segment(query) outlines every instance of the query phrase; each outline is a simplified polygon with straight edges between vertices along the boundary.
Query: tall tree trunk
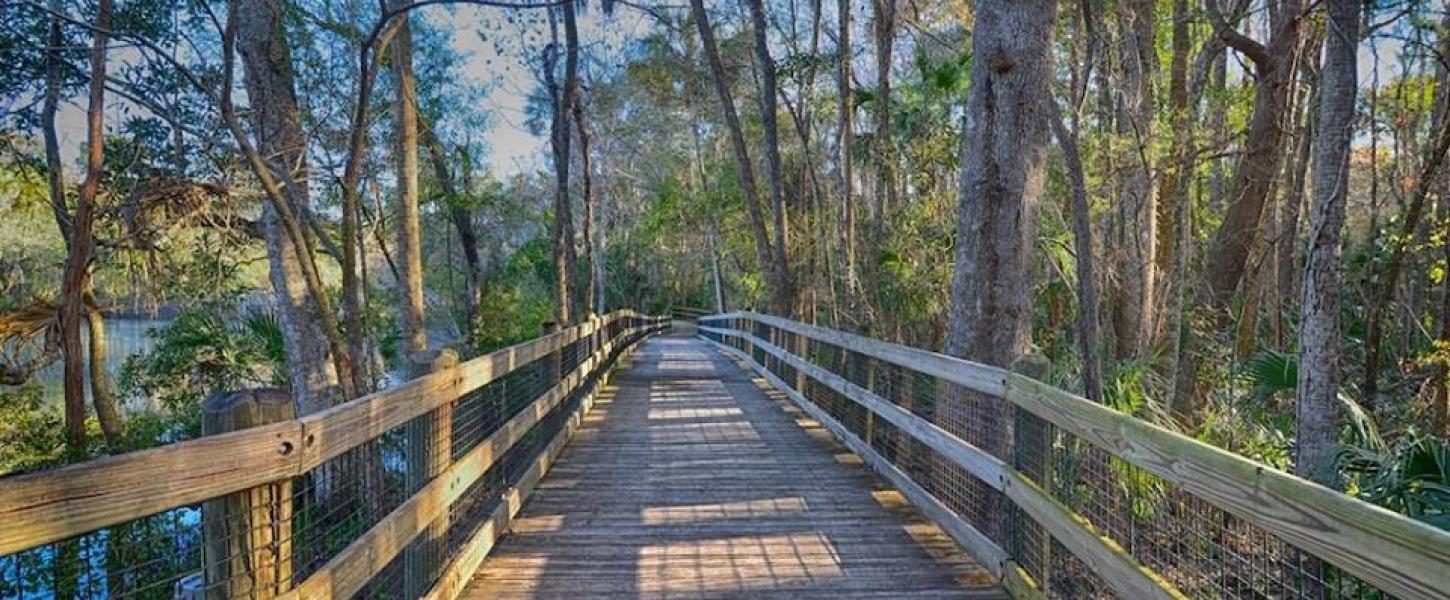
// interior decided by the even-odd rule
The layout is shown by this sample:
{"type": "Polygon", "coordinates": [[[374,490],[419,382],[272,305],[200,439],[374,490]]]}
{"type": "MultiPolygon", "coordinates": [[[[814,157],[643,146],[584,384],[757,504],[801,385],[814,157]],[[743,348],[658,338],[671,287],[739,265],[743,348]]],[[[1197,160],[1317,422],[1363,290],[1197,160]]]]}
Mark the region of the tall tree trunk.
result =
{"type": "Polygon", "coordinates": [[[1084,390],[1087,398],[1100,403],[1103,398],[1103,386],[1099,350],[1098,316],[1099,308],[1089,200],[1087,194],[1086,180],[1078,149],[1076,132],[1069,131],[1058,113],[1051,115],[1053,131],[1062,149],[1071,189],[1074,248],[1077,260],[1078,306],[1078,338],[1083,364],[1084,390]]]}
{"type": "MultiPolygon", "coordinates": [[[[296,213],[307,210],[310,200],[306,185],[295,184],[306,180],[305,142],[296,98],[291,53],[284,31],[282,6],[275,0],[236,3],[236,38],[244,67],[246,88],[257,142],[256,155],[272,157],[276,164],[286,165],[289,171],[280,174],[295,183],[286,186],[269,179],[272,172],[266,164],[252,165],[274,201],[263,204],[263,230],[266,240],[270,277],[278,305],[278,317],[286,350],[290,387],[300,416],[331,407],[338,399],[333,388],[339,384],[338,363],[334,363],[332,338],[338,335],[314,268],[306,262],[311,253],[296,213]]],[[[237,130],[239,141],[246,141],[245,134],[237,130]]]]}
{"type": "Polygon", "coordinates": [[[1222,223],[1213,236],[1207,264],[1208,291],[1207,304],[1221,313],[1228,307],[1233,293],[1243,279],[1250,251],[1256,242],[1265,207],[1281,164],[1283,155],[1289,94],[1300,55],[1303,5],[1302,0],[1285,0],[1279,4],[1275,28],[1268,43],[1264,44],[1240,34],[1217,16],[1216,0],[1209,0],[1218,34],[1228,46],[1242,53],[1253,62],[1258,81],[1243,154],[1239,161],[1227,194],[1228,206],[1222,223]]]}
{"type": "Polygon", "coordinates": [[[861,318],[860,312],[863,307],[861,285],[857,275],[857,251],[856,230],[857,210],[853,196],[852,149],[854,145],[854,110],[852,84],[853,56],[851,42],[852,19],[851,10],[851,0],[838,0],[837,71],[838,120],[837,161],[838,184],[843,223],[840,230],[841,278],[843,283],[848,311],[853,319],[861,318]]]}
{"type": "MultiPolygon", "coordinates": [[[[60,98],[62,61],[60,54],[64,41],[61,28],[61,6],[59,0],[49,0],[48,5],[53,14],[50,25],[46,52],[45,91],[41,116],[47,167],[47,181],[52,211],[67,248],[68,256],[74,252],[75,238],[72,232],[72,218],[66,199],[59,143],[56,128],[56,115],[60,98]]],[[[85,432],[86,411],[84,389],[81,385],[71,385],[68,373],[64,383],[64,423],[69,451],[74,456],[84,456],[86,443],[85,432]]],[[[69,369],[70,352],[79,348],[78,325],[75,324],[77,340],[66,351],[63,369],[69,369]]],[[[67,307],[62,305],[60,310],[65,311],[67,307]]],[[[63,327],[62,339],[66,333],[63,327]]]]}
{"type": "Polygon", "coordinates": [[[691,9],[711,73],[711,77],[724,116],[746,201],[758,263],[765,275],[771,300],[771,309],[775,314],[789,317],[792,313],[793,304],[789,289],[788,277],[777,260],[767,229],[753,167],[748,151],[714,33],[703,5],[703,0],[691,0],[691,9]]]}
{"type": "MultiPolygon", "coordinates": [[[[404,352],[409,355],[428,350],[428,339],[425,318],[419,200],[418,148],[419,132],[415,78],[413,69],[411,28],[407,14],[398,17],[397,31],[391,42],[392,59],[391,64],[397,90],[394,104],[398,198],[396,208],[397,258],[399,262],[399,316],[404,352]]],[[[394,0],[391,6],[396,10],[406,3],[394,0]]]]}
{"type": "Polygon", "coordinates": [[[551,144],[555,166],[554,222],[553,227],[554,248],[556,319],[561,328],[573,324],[576,315],[574,310],[575,274],[577,260],[573,236],[572,204],[569,195],[569,173],[571,157],[571,136],[569,132],[569,112],[573,103],[573,95],[577,91],[578,45],[577,25],[573,3],[567,2],[562,5],[563,18],[566,32],[564,82],[560,87],[555,81],[554,69],[557,64],[557,25],[550,12],[551,28],[554,41],[551,46],[552,56],[545,60],[545,82],[550,92],[552,101],[551,144]]]}
{"type": "Polygon", "coordinates": [[[1141,357],[1150,350],[1153,334],[1156,281],[1155,253],[1157,249],[1156,197],[1153,192],[1153,121],[1156,110],[1153,81],[1156,76],[1155,17],[1154,0],[1131,0],[1118,10],[1124,40],[1118,44],[1119,90],[1117,122],[1117,136],[1126,143],[1127,165],[1117,171],[1119,251],[1114,255],[1119,258],[1117,281],[1121,283],[1115,306],[1116,355],[1124,359],[1141,357]]]}
{"type": "Polygon", "coordinates": [[[1304,283],[1299,338],[1300,356],[1296,394],[1295,473],[1330,486],[1336,481],[1334,463],[1339,425],[1337,357],[1341,341],[1339,321],[1340,293],[1339,252],[1349,174],[1357,85],[1356,53],[1359,38],[1360,0],[1328,0],[1329,22],[1321,77],[1318,131],[1313,160],[1313,196],[1310,237],[1304,283]]]}
{"type": "Polygon", "coordinates": [[[586,312],[593,314],[603,314],[603,273],[600,252],[597,199],[593,187],[592,158],[590,150],[590,135],[585,115],[582,85],[575,91],[571,108],[574,127],[579,139],[579,147],[581,162],[581,189],[584,203],[583,240],[585,251],[585,274],[586,280],[584,302],[586,312]]]}
{"type": "Polygon", "coordinates": [[[92,402],[96,411],[98,421],[110,447],[113,451],[118,449],[123,429],[122,419],[119,412],[118,403],[112,391],[110,375],[107,369],[106,326],[102,313],[98,306],[88,277],[87,288],[83,293],[83,300],[86,304],[86,314],[88,334],[88,372],[92,402]]]}
{"type": "Polygon", "coordinates": [[[774,230],[773,259],[773,269],[781,274],[787,300],[792,303],[787,312],[779,314],[788,316],[794,313],[794,292],[788,256],[788,234],[779,148],[776,67],[769,50],[767,21],[763,0],[748,0],[753,26],[754,48],[760,79],[760,103],[767,172],[767,182],[771,197],[772,214],[774,230]]]}
{"type": "MultiPolygon", "coordinates": [[[[63,363],[63,386],[66,409],[66,421],[72,453],[79,457],[85,453],[85,350],[81,343],[80,328],[90,314],[86,301],[86,294],[90,288],[90,269],[94,243],[93,230],[96,213],[96,205],[104,164],[104,138],[103,121],[108,35],[113,5],[112,0],[101,0],[98,5],[90,61],[90,80],[87,113],[87,141],[86,174],[78,194],[75,210],[70,222],[70,237],[61,286],[59,322],[63,363]]],[[[105,418],[102,422],[108,445],[115,448],[119,442],[120,425],[115,413],[114,400],[107,395],[94,397],[98,415],[105,418]]]]}
{"type": "Polygon", "coordinates": [[[1185,219],[1190,208],[1189,184],[1193,170],[1190,164],[1196,119],[1189,101],[1188,80],[1188,56],[1192,40],[1189,26],[1190,14],[1187,0],[1174,0],[1169,84],[1168,89],[1170,122],[1174,135],[1170,161],[1158,190],[1157,215],[1157,247],[1154,255],[1159,284],[1156,295],[1162,305],[1160,324],[1157,334],[1161,351],[1161,371],[1168,382],[1176,382],[1181,337],[1182,317],[1178,299],[1184,286],[1178,267],[1190,242],[1186,231],[1180,231],[1179,222],[1185,219]]]}
{"type": "Polygon", "coordinates": [[[894,155],[891,131],[891,71],[893,46],[896,30],[896,0],[873,0],[873,29],[875,36],[877,72],[876,88],[877,104],[873,157],[876,164],[877,180],[875,215],[876,220],[877,238],[881,235],[886,212],[896,206],[896,181],[894,165],[894,155]]]}
{"type": "MultiPolygon", "coordinates": [[[[946,354],[997,366],[1010,367],[1029,350],[1031,335],[1031,273],[1037,229],[1037,212],[1042,190],[1052,111],[1050,90],[1052,38],[1056,9],[1056,0],[981,0],[977,5],[977,22],[972,44],[972,84],[965,113],[955,267],[945,350],[946,354]]],[[[1002,459],[1011,460],[1013,432],[1010,404],[999,397],[975,399],[985,414],[997,415],[979,446],[1002,459]]],[[[937,418],[955,434],[964,436],[960,407],[939,406],[937,418]]],[[[1012,538],[1010,519],[997,519],[987,524],[987,535],[1005,546],[1012,538]]],[[[990,495],[986,514],[1005,514],[1010,504],[1000,495],[990,495]]]]}

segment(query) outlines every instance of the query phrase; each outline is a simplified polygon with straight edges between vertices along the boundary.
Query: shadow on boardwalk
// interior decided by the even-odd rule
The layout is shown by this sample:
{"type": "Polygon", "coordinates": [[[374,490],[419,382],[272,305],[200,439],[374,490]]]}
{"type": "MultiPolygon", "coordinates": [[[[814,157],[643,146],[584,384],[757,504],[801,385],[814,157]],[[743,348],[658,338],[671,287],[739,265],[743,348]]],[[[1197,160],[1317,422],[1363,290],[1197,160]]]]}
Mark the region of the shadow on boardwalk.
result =
{"type": "Polygon", "coordinates": [[[751,598],[770,596],[837,598],[1005,598],[990,574],[860,464],[860,460],[830,439],[828,432],[700,339],[678,336],[651,339],[604,392],[578,433],[525,507],[502,544],[479,570],[464,596],[475,598],[751,598]]]}

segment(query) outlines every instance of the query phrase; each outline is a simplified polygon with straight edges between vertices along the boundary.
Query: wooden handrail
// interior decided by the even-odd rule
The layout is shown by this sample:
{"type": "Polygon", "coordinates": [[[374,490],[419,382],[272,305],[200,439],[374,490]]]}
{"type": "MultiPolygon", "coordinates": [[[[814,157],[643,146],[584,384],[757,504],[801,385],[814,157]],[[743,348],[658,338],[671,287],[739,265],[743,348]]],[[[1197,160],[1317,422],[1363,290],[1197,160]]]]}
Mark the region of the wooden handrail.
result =
{"type": "MultiPolygon", "coordinates": [[[[740,319],[764,324],[847,349],[983,393],[994,394],[1117,457],[1167,481],[1221,509],[1388,592],[1407,598],[1442,598],[1450,588],[1450,533],[1105,407],[1077,395],[1006,370],[917,349],[768,316],[742,312],[704,317],[702,331],[739,337],[887,419],[890,412],[877,410],[884,400],[854,386],[842,386],[842,378],[821,377],[823,370],[747,332],[708,326],[722,319],[740,319]]],[[[902,426],[903,430],[981,478],[981,472],[958,445],[927,428],[902,426]]],[[[1030,509],[1042,492],[1008,468],[1007,496],[1030,509]]],[[[1102,537],[1082,522],[1068,530],[1064,520],[1049,514],[1053,506],[1036,506],[1037,511],[1057,523],[1043,523],[1056,537],[1088,535],[1102,537]]]]}
{"type": "Polygon", "coordinates": [[[10,554],[253,487],[296,476],[395,427],[504,376],[514,370],[624,318],[650,318],[630,310],[621,310],[570,328],[479,357],[454,367],[294,420],[94,460],[53,470],[0,478],[0,555],[10,554]]]}

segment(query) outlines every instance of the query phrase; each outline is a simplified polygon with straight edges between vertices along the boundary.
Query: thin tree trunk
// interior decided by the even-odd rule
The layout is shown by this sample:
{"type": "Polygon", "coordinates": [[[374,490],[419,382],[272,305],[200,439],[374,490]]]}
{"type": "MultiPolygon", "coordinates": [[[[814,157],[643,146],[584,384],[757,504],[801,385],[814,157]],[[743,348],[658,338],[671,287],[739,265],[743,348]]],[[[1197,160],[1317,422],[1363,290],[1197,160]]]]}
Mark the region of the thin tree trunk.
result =
{"type": "Polygon", "coordinates": [[[852,27],[851,0],[838,0],[837,71],[838,116],[837,163],[838,184],[843,223],[840,232],[841,278],[844,286],[847,308],[852,318],[860,319],[862,289],[857,274],[856,208],[853,191],[852,149],[854,145],[854,107],[852,101],[852,62],[851,31],[852,27]]]}
{"type": "MultiPolygon", "coordinates": [[[[47,181],[52,211],[67,248],[68,256],[74,252],[75,238],[72,232],[72,217],[66,201],[59,143],[55,124],[61,87],[61,48],[64,43],[61,27],[61,8],[59,0],[49,0],[48,5],[53,14],[49,29],[46,55],[46,71],[45,94],[41,116],[47,167],[47,181]]],[[[76,457],[84,455],[86,446],[85,429],[86,410],[83,386],[72,385],[68,376],[63,380],[64,396],[64,423],[69,453],[76,457]]],[[[70,352],[79,348],[78,329],[76,324],[76,342],[66,349],[64,369],[74,369],[70,365],[70,352]]],[[[67,308],[63,303],[60,308],[63,313],[67,308]]],[[[62,339],[66,333],[63,322],[62,339]]]]}
{"type": "Polygon", "coordinates": [[[1119,90],[1117,133],[1130,150],[1125,167],[1117,170],[1119,249],[1115,256],[1119,258],[1115,310],[1116,355],[1120,358],[1138,358],[1150,351],[1153,334],[1156,281],[1157,224],[1153,178],[1152,130],[1155,111],[1153,80],[1156,76],[1155,17],[1154,0],[1132,0],[1118,11],[1125,39],[1118,44],[1119,90]]]}
{"type": "MultiPolygon", "coordinates": [[[[419,170],[418,154],[419,130],[415,79],[413,68],[411,28],[407,14],[398,17],[397,31],[391,42],[391,64],[397,90],[394,104],[398,198],[396,208],[397,257],[400,269],[398,285],[399,297],[399,318],[404,351],[411,370],[414,353],[426,351],[428,347],[423,286],[422,252],[419,207],[419,170]]],[[[403,5],[399,0],[394,0],[391,6],[395,9],[403,5]]]]}
{"type": "MultiPolygon", "coordinates": [[[[63,387],[66,407],[65,416],[71,452],[75,456],[83,456],[85,451],[85,350],[81,345],[80,328],[88,313],[84,294],[89,288],[91,257],[94,247],[93,229],[96,212],[96,205],[104,163],[104,138],[103,121],[108,35],[113,4],[111,0],[99,0],[90,61],[90,80],[87,113],[87,146],[86,175],[79,192],[71,224],[69,250],[65,263],[61,288],[59,321],[63,364],[63,387]]],[[[114,446],[120,431],[106,431],[108,444],[114,446]]]]}
{"type": "Polygon", "coordinates": [[[879,237],[884,234],[883,227],[887,211],[896,206],[896,179],[893,165],[894,157],[891,130],[891,71],[893,46],[896,30],[897,0],[873,0],[873,26],[876,48],[876,101],[875,138],[873,142],[873,156],[877,173],[877,185],[875,197],[875,236],[879,237]]]}
{"type": "MultiPolygon", "coordinates": [[[[1037,230],[1037,212],[1043,185],[1052,111],[1050,90],[1053,28],[1057,17],[1055,0],[981,0],[977,5],[973,45],[972,84],[965,113],[955,267],[945,352],[950,355],[1002,367],[1012,366],[1030,348],[1032,260],[1037,230]]],[[[970,441],[1002,459],[1011,460],[1014,434],[1009,403],[999,397],[969,398],[986,414],[997,415],[989,432],[970,441]]],[[[954,434],[966,436],[964,406],[942,406],[938,408],[936,418],[954,434]]],[[[996,519],[986,524],[987,535],[1004,546],[1014,537],[1009,519],[996,519]]],[[[987,514],[1006,514],[1010,505],[1004,497],[988,495],[987,514]]]]}
{"type": "MultiPolygon", "coordinates": [[[[1424,162],[1396,236],[1392,240],[1391,256],[1382,268],[1373,271],[1383,274],[1373,283],[1374,297],[1367,305],[1366,332],[1364,340],[1365,356],[1362,373],[1363,381],[1361,388],[1364,401],[1374,407],[1377,402],[1383,323],[1386,306],[1394,300],[1395,292],[1413,236],[1423,215],[1425,202],[1450,149],[1450,118],[1443,119],[1438,130],[1434,132],[1435,142],[1424,162]]],[[[1450,102],[1450,93],[1441,97],[1441,102],[1450,102]]]]}
{"type": "Polygon", "coordinates": [[[1295,473],[1330,486],[1336,481],[1334,463],[1339,425],[1337,357],[1341,340],[1339,323],[1340,293],[1339,252],[1349,175],[1357,86],[1356,54],[1359,37],[1360,0],[1328,0],[1329,24],[1324,50],[1325,58],[1321,76],[1318,133],[1314,153],[1311,228],[1304,283],[1299,338],[1300,355],[1296,393],[1295,473]]]}
{"type": "Polygon", "coordinates": [[[752,164],[747,149],[743,133],[713,30],[701,0],[691,0],[691,9],[711,72],[711,76],[725,120],[745,196],[758,263],[765,275],[771,298],[771,308],[774,313],[783,316],[791,316],[793,305],[789,291],[788,276],[780,267],[768,233],[752,164]]]}
{"type": "Polygon", "coordinates": [[[603,314],[602,285],[602,265],[596,264],[600,260],[598,240],[597,203],[593,188],[593,167],[590,146],[590,136],[585,115],[583,94],[581,89],[576,88],[571,108],[573,124],[578,136],[581,162],[581,188],[584,206],[583,237],[585,252],[585,267],[586,281],[584,299],[585,310],[592,314],[603,314]]]}
{"type": "Polygon", "coordinates": [[[423,128],[423,139],[434,167],[435,176],[443,192],[448,198],[448,218],[458,235],[464,257],[468,290],[465,294],[465,309],[467,324],[467,337],[471,344],[474,340],[474,327],[477,322],[484,294],[483,270],[479,250],[478,238],[474,224],[472,211],[465,207],[458,184],[449,168],[442,144],[430,128],[423,128]]]}
{"type": "Polygon", "coordinates": [[[110,376],[107,370],[106,327],[103,317],[90,286],[91,282],[87,280],[87,288],[83,294],[83,300],[86,304],[86,313],[88,332],[88,359],[90,387],[93,405],[97,414],[97,418],[108,445],[112,451],[118,450],[123,432],[123,425],[116,398],[112,392],[110,376]]]}
{"type": "Polygon", "coordinates": [[[1103,386],[1099,351],[1100,343],[1098,329],[1099,302],[1096,281],[1089,202],[1084,171],[1078,150],[1076,133],[1068,130],[1059,113],[1051,116],[1054,134],[1062,150],[1071,189],[1074,249],[1076,255],[1079,304],[1078,311],[1078,339],[1083,363],[1084,391],[1088,399],[1098,402],[1103,400],[1103,386]]]}
{"type": "Polygon", "coordinates": [[[767,171],[767,184],[770,191],[774,232],[773,254],[774,270],[783,276],[784,292],[791,305],[782,315],[788,316],[794,313],[794,291],[789,262],[788,247],[788,234],[779,148],[776,67],[775,63],[770,54],[767,35],[768,27],[763,0],[748,0],[753,26],[754,48],[760,79],[760,104],[767,171]]]}

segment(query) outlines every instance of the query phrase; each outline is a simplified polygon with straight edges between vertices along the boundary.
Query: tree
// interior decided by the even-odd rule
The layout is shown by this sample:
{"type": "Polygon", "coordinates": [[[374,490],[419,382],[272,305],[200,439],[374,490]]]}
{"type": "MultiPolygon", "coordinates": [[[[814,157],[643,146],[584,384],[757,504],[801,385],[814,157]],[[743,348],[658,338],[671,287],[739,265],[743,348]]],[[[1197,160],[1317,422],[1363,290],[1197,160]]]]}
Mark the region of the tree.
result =
{"type": "MultiPolygon", "coordinates": [[[[760,77],[760,105],[768,187],[770,192],[774,226],[773,269],[778,272],[788,301],[794,303],[793,285],[789,267],[788,243],[778,130],[776,64],[771,56],[767,34],[768,26],[763,0],[748,0],[753,28],[755,56],[760,77]]],[[[788,306],[780,314],[787,315],[792,314],[794,306],[788,306]]]]}
{"type": "MultiPolygon", "coordinates": [[[[258,152],[292,168],[277,175],[293,183],[272,185],[268,193],[270,201],[263,204],[262,226],[267,245],[270,279],[278,301],[278,316],[288,356],[289,383],[300,415],[325,409],[338,400],[334,388],[340,381],[334,361],[335,348],[326,329],[330,324],[336,337],[335,324],[330,320],[330,307],[319,297],[320,279],[316,278],[315,265],[305,263],[310,255],[296,212],[307,209],[310,201],[307,186],[295,183],[306,180],[305,140],[295,93],[291,49],[283,30],[283,10],[277,0],[243,1],[233,0],[236,20],[235,36],[242,59],[258,152]]],[[[260,179],[271,176],[270,167],[253,167],[260,179]]]]}
{"type": "MultiPolygon", "coordinates": [[[[105,155],[105,133],[103,128],[108,44],[113,4],[112,0],[100,0],[97,8],[90,63],[90,78],[87,113],[87,139],[86,174],[79,191],[74,212],[69,218],[68,249],[61,286],[59,316],[66,426],[71,454],[78,456],[85,454],[85,350],[81,346],[80,331],[83,321],[89,326],[94,301],[90,302],[90,267],[95,246],[94,229],[105,155]]],[[[106,392],[93,394],[96,410],[109,446],[118,446],[121,427],[113,398],[106,392]]],[[[51,103],[51,88],[57,84],[47,83],[47,103],[51,103]]],[[[52,202],[55,202],[56,185],[51,183],[52,202]]],[[[62,190],[59,207],[64,207],[64,194],[62,190]]],[[[99,327],[92,335],[104,335],[99,327]]],[[[47,107],[53,119],[53,107],[47,107]]],[[[52,177],[59,178],[58,170],[52,177]]]]}
{"type": "MultiPolygon", "coordinates": [[[[391,43],[393,73],[398,93],[394,103],[396,147],[395,165],[397,170],[398,194],[396,207],[397,257],[399,264],[399,320],[403,336],[404,348],[412,369],[413,354],[427,350],[428,344],[423,291],[422,244],[419,220],[419,192],[418,153],[419,131],[416,83],[413,71],[412,35],[408,14],[397,17],[399,22],[391,43]]],[[[393,0],[394,10],[399,9],[407,0],[393,0]]]]}
{"type": "MultiPolygon", "coordinates": [[[[977,5],[977,23],[972,42],[972,86],[967,100],[961,150],[962,158],[954,270],[945,354],[1006,368],[1025,355],[1030,347],[1032,263],[1053,109],[1050,99],[1052,33],[1056,20],[1056,0],[984,0],[977,5]]],[[[983,449],[1008,460],[1013,444],[1010,403],[1000,398],[983,399],[985,411],[998,416],[983,449]]],[[[1004,545],[1010,538],[1008,519],[988,523],[988,535],[1004,545]]],[[[939,408],[945,426],[959,429],[962,421],[951,417],[949,407],[939,408]]],[[[993,495],[988,515],[1009,509],[1005,499],[993,495]]]]}
{"type": "Polygon", "coordinates": [[[1119,282],[1114,309],[1116,353],[1119,358],[1139,358],[1148,351],[1152,342],[1157,285],[1155,254],[1157,248],[1156,199],[1154,192],[1153,122],[1156,110],[1153,80],[1156,76],[1155,19],[1155,0],[1132,0],[1121,5],[1117,11],[1124,39],[1118,44],[1117,135],[1126,142],[1127,165],[1118,170],[1117,190],[1120,195],[1116,212],[1117,250],[1114,254],[1119,282]]]}
{"type": "Polygon", "coordinates": [[[1353,135],[1358,78],[1356,57],[1360,16],[1360,0],[1328,0],[1329,22],[1321,74],[1317,140],[1313,157],[1313,200],[1308,257],[1303,286],[1299,339],[1300,357],[1298,373],[1296,417],[1295,473],[1326,485],[1335,484],[1335,459],[1339,429],[1338,364],[1340,296],[1339,253],[1349,179],[1350,149],[1353,135]]]}
{"type": "Polygon", "coordinates": [[[778,260],[785,254],[774,252],[765,223],[765,217],[745,139],[713,30],[701,0],[691,0],[692,17],[695,22],[725,120],[741,184],[746,200],[758,263],[765,274],[771,299],[771,309],[776,315],[791,316],[793,308],[787,267],[778,260]]]}

